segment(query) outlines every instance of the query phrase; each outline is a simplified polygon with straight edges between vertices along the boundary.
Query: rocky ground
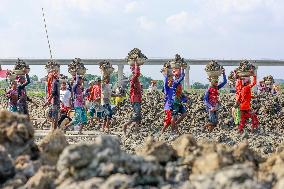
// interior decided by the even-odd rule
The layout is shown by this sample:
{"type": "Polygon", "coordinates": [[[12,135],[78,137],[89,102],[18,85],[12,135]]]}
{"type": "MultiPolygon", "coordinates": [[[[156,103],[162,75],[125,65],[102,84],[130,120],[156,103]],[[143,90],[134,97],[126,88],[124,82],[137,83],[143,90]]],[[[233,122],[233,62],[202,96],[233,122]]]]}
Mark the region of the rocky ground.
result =
{"type": "Polygon", "coordinates": [[[228,188],[232,189],[247,188],[257,188],[262,189],[269,188],[280,189],[284,188],[284,145],[278,145],[276,152],[271,153],[269,157],[264,157],[249,147],[249,141],[245,140],[232,146],[206,140],[197,140],[190,134],[184,134],[173,139],[169,142],[149,136],[143,142],[136,146],[135,152],[131,154],[122,149],[122,139],[117,136],[103,135],[96,137],[92,144],[80,143],[69,145],[65,136],[60,130],[48,133],[37,145],[34,140],[34,130],[32,124],[23,116],[5,111],[0,111],[0,187],[7,189],[19,188],[26,189],[80,188],[85,189],[98,188],[105,189],[128,188],[160,188],[167,189],[176,188],[193,189],[228,188]]]}
{"type": "MultiPolygon", "coordinates": [[[[47,128],[48,124],[41,123],[44,119],[43,106],[43,100],[39,98],[34,98],[38,106],[31,105],[32,123],[24,117],[4,111],[0,111],[0,188],[119,188],[162,188],[166,189],[175,188],[257,188],[284,188],[284,153],[283,136],[284,116],[283,112],[284,99],[282,94],[275,96],[264,95],[256,97],[253,102],[253,108],[259,115],[260,127],[253,135],[249,131],[249,125],[246,132],[240,136],[230,118],[231,109],[234,103],[234,96],[230,94],[220,94],[222,106],[219,112],[220,125],[210,133],[202,129],[208,118],[202,102],[202,94],[189,94],[190,100],[187,104],[188,115],[180,126],[183,136],[174,135],[169,131],[163,135],[159,134],[163,120],[163,102],[161,93],[145,94],[143,105],[143,121],[141,127],[137,130],[129,128],[126,136],[122,135],[122,129],[121,125],[127,121],[131,113],[131,107],[129,102],[125,102],[116,109],[111,128],[111,135],[105,135],[92,126],[87,126],[85,130],[95,130],[97,135],[77,137],[69,137],[58,131],[51,133],[44,137],[39,138],[35,137],[35,129],[47,128]]],[[[2,97],[0,104],[5,108],[5,103],[2,97]]]]}

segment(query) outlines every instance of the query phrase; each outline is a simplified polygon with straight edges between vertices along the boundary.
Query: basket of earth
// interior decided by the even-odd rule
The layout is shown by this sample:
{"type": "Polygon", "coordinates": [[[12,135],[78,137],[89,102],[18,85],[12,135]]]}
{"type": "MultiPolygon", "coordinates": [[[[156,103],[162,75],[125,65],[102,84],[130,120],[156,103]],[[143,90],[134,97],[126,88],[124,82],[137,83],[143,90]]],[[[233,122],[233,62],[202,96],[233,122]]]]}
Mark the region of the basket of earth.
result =
{"type": "Polygon", "coordinates": [[[274,79],[273,76],[270,75],[263,78],[263,79],[265,83],[266,84],[270,85],[274,83],[274,79]]]}
{"type": "Polygon", "coordinates": [[[103,61],[99,63],[99,67],[103,76],[109,76],[114,72],[114,68],[112,66],[109,61],[103,60],[105,61],[103,61]]]}
{"type": "Polygon", "coordinates": [[[229,83],[230,86],[234,86],[236,81],[235,72],[236,71],[231,71],[228,77],[229,83]]]}
{"type": "Polygon", "coordinates": [[[209,78],[210,77],[219,77],[222,73],[223,67],[220,65],[219,65],[217,61],[211,60],[213,61],[211,61],[206,65],[205,70],[209,78]]]}
{"type": "Polygon", "coordinates": [[[19,59],[18,59],[14,67],[14,71],[13,69],[14,74],[19,75],[24,75],[28,73],[29,73],[30,69],[29,67],[23,60],[19,59]]]}
{"type": "Polygon", "coordinates": [[[131,50],[128,54],[126,58],[127,63],[131,66],[135,64],[135,62],[139,65],[143,65],[144,63],[148,58],[142,53],[140,49],[136,48],[135,48],[131,50]]]}
{"type": "Polygon", "coordinates": [[[162,69],[161,68],[161,73],[166,76],[167,75],[168,76],[172,75],[172,70],[170,62],[171,61],[164,63],[164,65],[162,69]]]}
{"type": "Polygon", "coordinates": [[[85,67],[83,63],[82,63],[80,58],[75,58],[68,66],[68,72],[73,76],[77,75],[75,74],[80,75],[85,75],[87,69],[85,67]]]}
{"type": "Polygon", "coordinates": [[[241,77],[246,77],[253,76],[255,72],[255,68],[256,70],[255,66],[248,61],[246,60],[245,60],[241,62],[239,67],[237,69],[237,74],[241,77]]]}
{"type": "Polygon", "coordinates": [[[6,78],[7,78],[11,81],[10,82],[15,80],[17,76],[13,71],[9,71],[8,73],[7,71],[6,78]]]}
{"type": "Polygon", "coordinates": [[[45,68],[48,74],[49,73],[52,71],[58,71],[59,73],[60,69],[60,65],[56,62],[57,61],[51,60],[50,61],[49,60],[45,66],[45,68]]]}
{"type": "Polygon", "coordinates": [[[187,64],[184,59],[185,58],[180,58],[182,57],[178,54],[176,54],[175,57],[175,59],[170,61],[170,64],[171,68],[187,68],[187,64]]]}

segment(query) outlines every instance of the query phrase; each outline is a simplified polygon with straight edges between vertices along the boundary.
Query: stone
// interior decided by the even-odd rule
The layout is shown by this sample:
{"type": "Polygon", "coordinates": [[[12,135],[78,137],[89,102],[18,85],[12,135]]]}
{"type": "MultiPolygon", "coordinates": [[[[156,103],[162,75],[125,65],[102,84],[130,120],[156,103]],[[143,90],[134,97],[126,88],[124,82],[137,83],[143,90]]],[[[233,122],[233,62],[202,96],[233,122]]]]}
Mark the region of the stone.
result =
{"type": "Polygon", "coordinates": [[[137,155],[146,156],[154,156],[157,160],[158,162],[165,163],[171,160],[175,157],[175,152],[172,147],[167,144],[166,143],[166,142],[159,141],[157,142],[151,137],[149,137],[145,142],[143,146],[141,147],[136,151],[137,155]]]}
{"type": "Polygon", "coordinates": [[[165,171],[165,176],[166,180],[170,182],[171,183],[180,183],[185,181],[188,180],[189,176],[189,170],[187,166],[185,165],[177,165],[177,163],[170,162],[166,164],[165,171]]]}
{"type": "Polygon", "coordinates": [[[119,174],[115,174],[111,176],[100,186],[100,189],[109,189],[126,188],[130,188],[134,186],[134,181],[133,177],[132,177],[128,175],[119,174]]]}
{"type": "Polygon", "coordinates": [[[21,155],[23,156],[18,156],[15,162],[15,167],[17,172],[19,172],[23,173],[26,177],[30,177],[34,175],[35,171],[35,168],[33,162],[31,161],[29,156],[27,155],[21,155]]]}
{"type": "Polygon", "coordinates": [[[39,154],[39,151],[36,144],[35,144],[33,139],[34,131],[33,127],[31,123],[26,116],[15,113],[12,113],[8,111],[4,110],[0,110],[0,145],[3,145],[7,150],[13,159],[20,155],[28,155],[33,159],[37,159],[39,154]]]}
{"type": "Polygon", "coordinates": [[[68,143],[64,134],[61,130],[57,129],[48,133],[40,142],[39,144],[39,148],[41,152],[41,158],[44,164],[52,165],[56,165],[57,162],[60,154],[61,154],[64,149],[68,144],[68,143]]]}
{"type": "Polygon", "coordinates": [[[192,135],[188,134],[183,134],[172,142],[172,146],[175,151],[176,151],[177,155],[182,157],[188,155],[194,150],[196,149],[197,145],[196,141],[193,137],[192,135]]]}
{"type": "Polygon", "coordinates": [[[8,152],[7,151],[4,147],[0,145],[0,177],[0,184],[4,182],[8,179],[14,176],[15,172],[15,169],[12,160],[9,156],[8,152]]]}
{"type": "Polygon", "coordinates": [[[34,176],[29,179],[25,186],[26,189],[54,189],[55,187],[55,179],[57,178],[58,174],[55,168],[55,167],[48,166],[46,165],[47,166],[42,166],[34,176]]]}
{"type": "Polygon", "coordinates": [[[192,169],[192,173],[195,174],[203,174],[211,172],[220,168],[222,163],[220,158],[218,154],[213,152],[214,153],[204,154],[204,155],[199,157],[194,161],[192,169]]]}

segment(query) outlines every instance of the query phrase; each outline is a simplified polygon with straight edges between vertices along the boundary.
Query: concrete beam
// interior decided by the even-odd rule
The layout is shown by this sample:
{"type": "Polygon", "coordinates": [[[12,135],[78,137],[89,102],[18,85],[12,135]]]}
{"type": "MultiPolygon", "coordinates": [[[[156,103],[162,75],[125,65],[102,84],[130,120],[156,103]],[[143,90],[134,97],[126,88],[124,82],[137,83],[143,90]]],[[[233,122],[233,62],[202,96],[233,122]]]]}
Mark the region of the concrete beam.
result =
{"type": "MultiPolygon", "coordinates": [[[[255,65],[260,66],[284,66],[284,60],[248,60],[251,62],[255,65]]],[[[48,61],[50,59],[23,59],[27,64],[32,65],[45,65],[48,61]]],[[[163,64],[172,59],[148,59],[145,63],[145,65],[163,65],[163,64]]],[[[216,60],[220,65],[227,66],[238,66],[241,60],[216,60]]],[[[205,65],[211,60],[203,60],[189,59],[185,59],[189,64],[190,65],[205,65]]],[[[105,59],[82,59],[82,62],[86,65],[98,65],[100,61],[105,60],[105,59]]],[[[128,65],[125,59],[106,59],[110,61],[112,65],[128,65]]],[[[17,60],[18,59],[0,59],[0,65],[14,65],[17,60]]],[[[72,59],[57,59],[56,61],[61,65],[67,65],[71,63],[72,59]]]]}

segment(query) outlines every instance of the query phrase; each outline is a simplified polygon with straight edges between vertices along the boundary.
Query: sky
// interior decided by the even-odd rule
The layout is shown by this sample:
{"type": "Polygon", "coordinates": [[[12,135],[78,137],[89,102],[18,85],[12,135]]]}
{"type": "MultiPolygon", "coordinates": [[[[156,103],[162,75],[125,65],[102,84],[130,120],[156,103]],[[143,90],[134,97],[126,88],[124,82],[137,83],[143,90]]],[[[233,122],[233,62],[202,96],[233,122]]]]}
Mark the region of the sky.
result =
{"type": "MultiPolygon", "coordinates": [[[[177,52],[184,58],[201,59],[284,59],[284,23],[284,0],[278,0],[24,0],[0,0],[0,40],[0,58],[49,58],[49,52],[44,27],[41,8],[44,8],[51,45],[54,58],[73,58],[78,57],[83,58],[124,58],[132,48],[139,47],[148,58],[173,58],[177,52]]],[[[258,71],[258,78],[271,74],[276,78],[284,78],[283,67],[260,67],[258,71]]],[[[206,82],[206,74],[203,66],[192,66],[190,73],[190,82],[206,82]]],[[[142,73],[155,79],[161,79],[160,66],[143,66],[142,73]]],[[[30,74],[36,74],[42,77],[45,73],[43,67],[33,66],[30,74]]],[[[99,74],[98,67],[88,67],[88,73],[99,74]]],[[[62,72],[68,74],[65,67],[62,72]]],[[[130,73],[127,67],[124,72],[130,73]]],[[[227,72],[233,69],[227,67],[227,72]]]]}

